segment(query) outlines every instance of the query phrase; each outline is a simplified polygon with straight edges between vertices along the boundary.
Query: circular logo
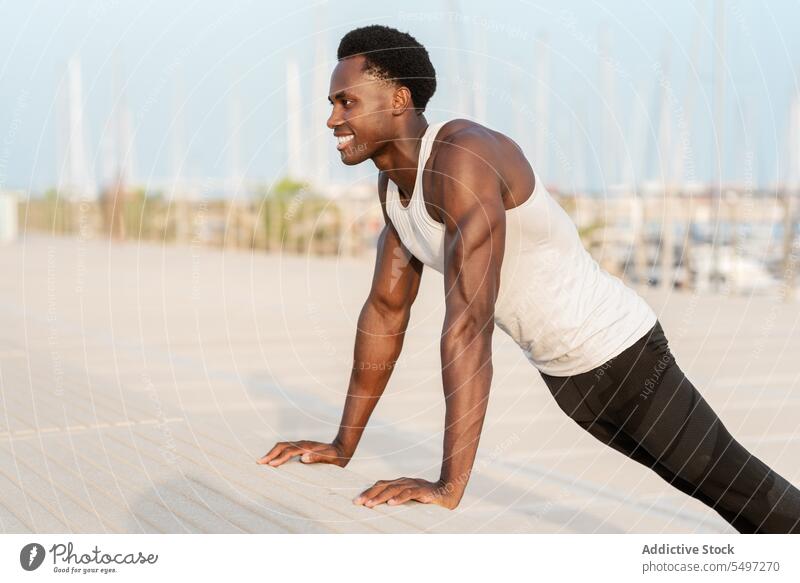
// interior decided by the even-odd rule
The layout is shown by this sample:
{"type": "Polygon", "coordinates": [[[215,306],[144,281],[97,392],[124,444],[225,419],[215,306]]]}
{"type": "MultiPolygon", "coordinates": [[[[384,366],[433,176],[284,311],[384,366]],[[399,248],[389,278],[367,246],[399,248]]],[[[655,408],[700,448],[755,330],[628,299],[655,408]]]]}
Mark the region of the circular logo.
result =
{"type": "Polygon", "coordinates": [[[32,571],[38,568],[44,560],[46,552],[43,546],[37,543],[29,543],[23,547],[20,553],[20,563],[23,569],[27,571],[32,571]]]}

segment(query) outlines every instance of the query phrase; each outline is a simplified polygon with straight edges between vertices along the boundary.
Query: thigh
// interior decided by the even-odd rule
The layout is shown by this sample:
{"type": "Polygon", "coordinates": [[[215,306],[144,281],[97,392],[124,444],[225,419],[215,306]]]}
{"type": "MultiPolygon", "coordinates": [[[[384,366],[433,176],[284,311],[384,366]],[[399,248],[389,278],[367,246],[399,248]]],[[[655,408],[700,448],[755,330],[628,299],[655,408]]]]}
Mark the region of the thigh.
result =
{"type": "Polygon", "coordinates": [[[722,443],[729,443],[730,435],[715,413],[672,358],[667,361],[658,361],[652,354],[643,359],[641,369],[631,374],[619,405],[612,408],[614,417],[625,432],[672,472],[692,482],[699,478],[715,455],[715,449],[722,443]],[[664,362],[663,366],[653,365],[653,361],[664,362]]]}
{"type": "Polygon", "coordinates": [[[664,380],[645,405],[638,408],[630,420],[631,436],[665,468],[688,486],[684,491],[712,507],[742,533],[766,532],[785,533],[800,531],[800,491],[739,443],[730,433],[718,416],[676,364],[669,368],[664,380]]]}
{"type": "Polygon", "coordinates": [[[636,444],[643,452],[635,454],[642,462],[650,465],[650,459],[659,461],[658,473],[666,477],[680,476],[691,483],[698,478],[714,455],[714,447],[728,434],[717,417],[677,364],[660,323],[656,322],[653,328],[641,339],[610,361],[604,371],[605,376],[588,389],[586,393],[596,415],[611,426],[622,429],[620,440],[630,449],[636,444]]]}
{"type": "Polygon", "coordinates": [[[593,422],[598,416],[591,407],[584,393],[579,386],[579,382],[574,376],[568,377],[555,377],[540,372],[542,377],[560,409],[569,417],[574,421],[582,426],[593,422]]]}
{"type": "Polygon", "coordinates": [[[599,441],[653,471],[677,489],[696,498],[702,496],[694,485],[677,475],[674,471],[663,464],[635,438],[630,435],[617,423],[610,419],[608,407],[603,407],[599,401],[590,405],[590,396],[595,389],[613,390],[617,386],[609,376],[605,377],[599,376],[581,378],[571,377],[566,378],[548,377],[542,375],[561,409],[581,427],[599,441]]]}
{"type": "Polygon", "coordinates": [[[730,486],[741,492],[753,493],[765,487],[770,469],[743,447],[731,434],[716,413],[679,367],[676,362],[665,371],[663,380],[645,402],[639,403],[623,429],[628,433],[655,458],[674,473],[690,482],[707,488],[714,484],[724,495],[730,486]]]}

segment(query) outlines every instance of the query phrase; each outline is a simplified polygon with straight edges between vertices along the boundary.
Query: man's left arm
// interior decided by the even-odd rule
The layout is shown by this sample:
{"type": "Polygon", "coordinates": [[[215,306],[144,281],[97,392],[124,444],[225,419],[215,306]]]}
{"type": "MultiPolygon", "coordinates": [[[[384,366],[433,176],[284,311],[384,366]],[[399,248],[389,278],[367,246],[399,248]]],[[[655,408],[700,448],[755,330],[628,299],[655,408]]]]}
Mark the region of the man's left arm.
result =
{"type": "Polygon", "coordinates": [[[501,268],[505,246],[505,211],[499,190],[499,181],[494,171],[487,172],[482,164],[476,164],[474,158],[472,164],[461,164],[473,170],[465,172],[456,171],[453,178],[442,180],[450,186],[444,190],[445,255],[444,276],[446,299],[446,310],[441,342],[442,371],[446,410],[442,468],[439,482],[447,494],[446,505],[456,506],[461,499],[472,469],[487,407],[493,370],[491,350],[495,303],[499,291],[501,268]]]}
{"type": "Polygon", "coordinates": [[[446,144],[437,157],[437,192],[441,192],[442,208],[440,213],[445,229],[444,247],[445,255],[444,275],[446,310],[441,340],[442,375],[446,409],[442,469],[437,482],[410,478],[378,482],[354,501],[369,507],[385,502],[393,505],[412,500],[455,508],[461,500],[473,466],[487,407],[493,370],[491,349],[495,302],[499,291],[501,267],[505,248],[505,211],[501,196],[498,176],[487,162],[477,137],[446,144]]]}

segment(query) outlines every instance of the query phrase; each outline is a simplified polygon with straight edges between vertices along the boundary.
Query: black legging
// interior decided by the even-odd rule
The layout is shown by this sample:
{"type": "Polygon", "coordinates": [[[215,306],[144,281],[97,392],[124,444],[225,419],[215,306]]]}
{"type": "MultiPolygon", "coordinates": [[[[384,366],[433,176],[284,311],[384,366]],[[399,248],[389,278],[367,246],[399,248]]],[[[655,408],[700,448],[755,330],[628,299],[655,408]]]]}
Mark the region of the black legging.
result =
{"type": "Polygon", "coordinates": [[[568,377],[556,377],[541,373],[561,409],[577,423],[599,440],[651,469],[676,488],[710,506],[741,533],[800,533],[800,491],[738,443],[675,362],[662,328],[658,320],[654,327],[632,346],[596,369],[568,377]]]}

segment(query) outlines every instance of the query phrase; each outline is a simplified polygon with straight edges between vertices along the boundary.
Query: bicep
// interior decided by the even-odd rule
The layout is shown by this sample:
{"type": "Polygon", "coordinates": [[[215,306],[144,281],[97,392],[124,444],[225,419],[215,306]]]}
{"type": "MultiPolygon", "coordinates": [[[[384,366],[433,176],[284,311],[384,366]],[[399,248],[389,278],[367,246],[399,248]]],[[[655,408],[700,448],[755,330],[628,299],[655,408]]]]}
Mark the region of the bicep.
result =
{"type": "Polygon", "coordinates": [[[476,324],[481,328],[493,317],[495,301],[499,292],[500,276],[505,249],[505,211],[496,182],[491,177],[468,175],[459,180],[449,179],[450,187],[445,190],[447,205],[445,216],[445,262],[444,277],[447,316],[451,325],[457,325],[461,319],[463,325],[476,324]]]}
{"type": "Polygon", "coordinates": [[[376,260],[370,295],[370,300],[388,310],[397,311],[410,308],[417,295],[421,279],[423,264],[404,247],[396,230],[391,222],[387,222],[379,237],[376,252],[376,260]]]}

